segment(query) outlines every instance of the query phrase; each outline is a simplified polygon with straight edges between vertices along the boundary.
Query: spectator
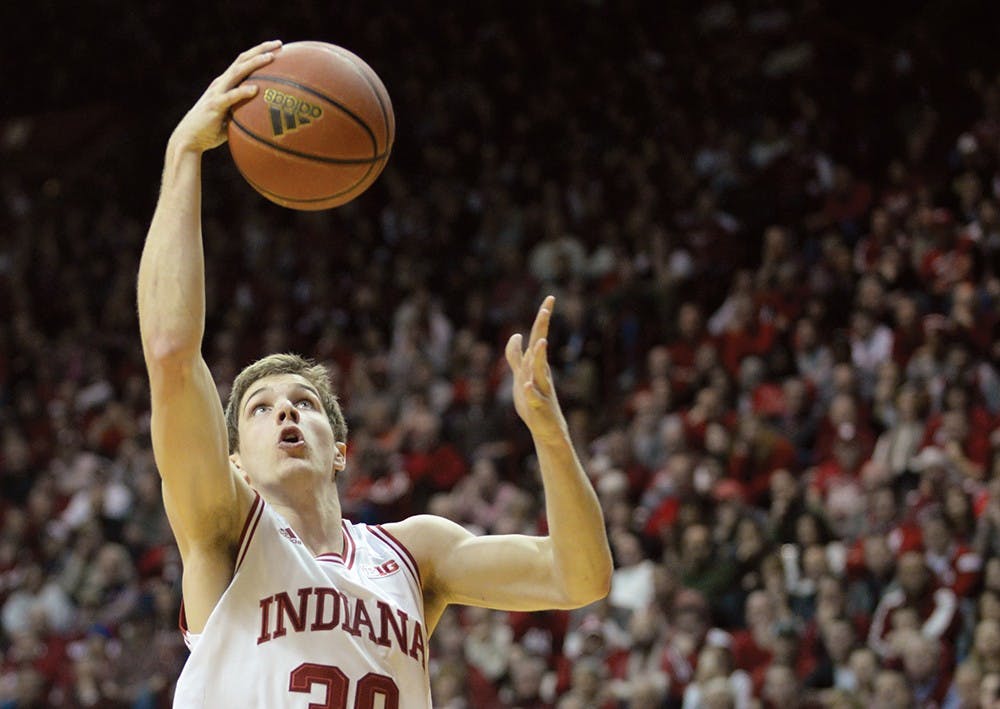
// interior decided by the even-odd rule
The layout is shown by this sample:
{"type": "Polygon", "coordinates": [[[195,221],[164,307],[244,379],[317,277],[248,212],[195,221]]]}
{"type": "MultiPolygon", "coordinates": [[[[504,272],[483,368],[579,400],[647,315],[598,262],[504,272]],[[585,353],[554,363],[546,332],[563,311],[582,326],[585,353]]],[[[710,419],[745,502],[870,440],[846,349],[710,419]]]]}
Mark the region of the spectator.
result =
{"type": "Polygon", "coordinates": [[[912,709],[914,698],[905,676],[899,671],[884,670],[877,675],[874,686],[873,705],[887,709],[912,709]]]}
{"type": "Polygon", "coordinates": [[[763,706],[769,709],[778,709],[784,707],[795,709],[811,709],[817,705],[810,701],[803,698],[800,683],[792,668],[784,665],[773,665],[767,670],[762,691],[763,706]]]}
{"type": "Polygon", "coordinates": [[[925,559],[928,566],[934,573],[939,584],[951,589],[959,599],[969,597],[978,586],[982,567],[981,559],[972,549],[955,541],[945,518],[941,514],[929,513],[924,516],[921,525],[923,544],[925,548],[925,559]]]}
{"type": "Polygon", "coordinates": [[[724,647],[708,645],[699,654],[694,682],[688,685],[684,692],[683,709],[697,709],[704,706],[720,705],[734,707],[732,709],[748,707],[752,690],[750,677],[746,672],[734,668],[729,651],[724,647]],[[724,700],[729,700],[727,705],[724,700]]]}
{"type": "Polygon", "coordinates": [[[853,680],[854,687],[852,692],[862,702],[869,702],[874,695],[876,679],[879,669],[879,659],[875,652],[866,646],[857,648],[852,651],[848,663],[849,675],[845,675],[843,681],[850,684],[853,680]]]}
{"type": "Polygon", "coordinates": [[[769,664],[773,656],[779,612],[774,601],[767,592],[758,590],[748,596],[745,607],[745,616],[746,628],[734,633],[732,646],[735,666],[749,672],[769,664]]]}
{"type": "Polygon", "coordinates": [[[886,642],[891,626],[893,615],[905,607],[912,610],[918,630],[923,636],[935,640],[953,640],[957,626],[957,600],[953,591],[948,588],[938,587],[920,552],[911,551],[903,554],[899,561],[896,577],[897,587],[884,595],[874,611],[868,643],[885,658],[893,653],[886,642]]]}
{"type": "Polygon", "coordinates": [[[612,576],[611,590],[608,597],[610,604],[617,609],[633,612],[648,605],[652,599],[653,591],[653,562],[643,556],[638,538],[629,532],[620,532],[612,541],[616,566],[612,576]]]}
{"type": "Polygon", "coordinates": [[[686,528],[683,533],[679,563],[681,574],[680,579],[684,586],[698,591],[704,595],[712,608],[720,603],[723,596],[730,588],[734,577],[735,569],[729,564],[720,564],[710,530],[706,525],[695,524],[686,528]]]}
{"type": "Polygon", "coordinates": [[[920,394],[916,387],[909,385],[904,385],[896,392],[892,420],[887,429],[878,437],[872,456],[872,460],[886,467],[894,479],[898,478],[910,472],[910,463],[920,447],[924,434],[924,420],[921,415],[922,405],[920,394]]]}
{"type": "Polygon", "coordinates": [[[8,634],[13,635],[29,630],[34,623],[40,624],[42,628],[58,633],[64,632],[71,627],[75,610],[67,594],[54,580],[47,580],[43,569],[36,563],[24,566],[20,585],[11,592],[3,606],[2,612],[3,630],[8,634]]]}
{"type": "Polygon", "coordinates": [[[550,691],[545,685],[546,669],[544,659],[519,649],[511,654],[509,680],[501,690],[501,698],[505,705],[523,707],[533,709],[549,709],[554,705],[547,697],[550,691]]]}
{"type": "Polygon", "coordinates": [[[964,663],[957,667],[951,686],[941,706],[945,709],[960,709],[964,707],[970,707],[979,705],[979,692],[982,675],[978,669],[971,665],[964,663]]]}
{"type": "Polygon", "coordinates": [[[667,629],[665,618],[651,607],[638,610],[632,614],[628,630],[631,643],[621,676],[612,681],[609,688],[610,693],[620,701],[634,701],[635,697],[653,693],[665,697],[671,682],[663,667],[663,658],[665,651],[665,640],[667,629]]]}
{"type": "Polygon", "coordinates": [[[990,674],[1000,672],[1000,622],[994,619],[982,619],[975,627],[971,651],[966,659],[966,664],[978,670],[980,675],[990,674]]]}
{"type": "Polygon", "coordinates": [[[942,656],[941,641],[914,631],[909,634],[902,648],[902,656],[904,672],[916,705],[920,707],[939,707],[951,683],[951,673],[942,669],[947,665],[942,656]]]}

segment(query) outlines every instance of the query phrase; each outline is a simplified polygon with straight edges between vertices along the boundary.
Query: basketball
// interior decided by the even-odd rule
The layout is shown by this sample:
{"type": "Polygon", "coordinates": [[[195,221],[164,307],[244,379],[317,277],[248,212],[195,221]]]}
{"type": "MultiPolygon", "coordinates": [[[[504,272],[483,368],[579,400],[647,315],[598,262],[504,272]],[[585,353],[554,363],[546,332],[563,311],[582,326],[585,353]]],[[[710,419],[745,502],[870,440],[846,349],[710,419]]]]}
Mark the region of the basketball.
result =
{"type": "Polygon", "coordinates": [[[336,45],[312,40],[284,44],[271,63],[254,72],[244,81],[258,86],[257,95],[235,108],[228,125],[228,142],[235,164],[248,183],[264,197],[284,207],[301,210],[322,210],[342,205],[359,196],[376,180],[387,162],[394,139],[395,123],[390,97],[378,75],[360,57],[336,45]]]}

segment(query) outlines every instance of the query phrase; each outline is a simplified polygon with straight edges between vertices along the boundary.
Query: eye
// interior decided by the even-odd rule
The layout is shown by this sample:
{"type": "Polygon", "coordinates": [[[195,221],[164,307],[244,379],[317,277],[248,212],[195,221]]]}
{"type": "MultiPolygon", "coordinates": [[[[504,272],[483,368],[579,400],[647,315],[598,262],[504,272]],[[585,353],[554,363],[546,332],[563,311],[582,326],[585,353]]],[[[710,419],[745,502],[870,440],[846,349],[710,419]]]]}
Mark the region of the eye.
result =
{"type": "Polygon", "coordinates": [[[315,408],[312,401],[308,399],[302,399],[295,403],[298,408],[302,408],[311,409],[315,408]]]}
{"type": "Polygon", "coordinates": [[[267,404],[256,404],[250,411],[250,416],[256,416],[267,411],[269,407],[267,404]]]}

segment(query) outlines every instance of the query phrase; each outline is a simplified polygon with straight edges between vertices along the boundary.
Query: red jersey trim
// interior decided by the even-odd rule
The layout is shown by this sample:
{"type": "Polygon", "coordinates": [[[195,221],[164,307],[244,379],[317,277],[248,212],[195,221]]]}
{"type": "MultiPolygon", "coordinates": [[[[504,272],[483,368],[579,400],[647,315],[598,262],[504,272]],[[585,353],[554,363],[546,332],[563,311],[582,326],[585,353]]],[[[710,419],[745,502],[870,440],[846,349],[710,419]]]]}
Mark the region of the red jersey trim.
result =
{"type": "Polygon", "coordinates": [[[373,528],[370,527],[373,534],[401,553],[404,563],[410,571],[420,588],[422,588],[422,581],[418,565],[407,547],[381,525],[377,525],[373,528]]]}
{"type": "Polygon", "coordinates": [[[259,494],[255,492],[255,498],[241,534],[239,548],[240,550],[234,570],[234,575],[239,569],[246,555],[253,537],[263,513],[264,503],[259,494]]]}
{"type": "Polygon", "coordinates": [[[345,521],[342,521],[342,527],[344,536],[343,547],[343,552],[340,554],[331,552],[319,555],[313,558],[319,561],[323,561],[339,563],[345,565],[349,569],[353,568],[356,555],[356,545],[351,534],[349,527],[345,521]]]}

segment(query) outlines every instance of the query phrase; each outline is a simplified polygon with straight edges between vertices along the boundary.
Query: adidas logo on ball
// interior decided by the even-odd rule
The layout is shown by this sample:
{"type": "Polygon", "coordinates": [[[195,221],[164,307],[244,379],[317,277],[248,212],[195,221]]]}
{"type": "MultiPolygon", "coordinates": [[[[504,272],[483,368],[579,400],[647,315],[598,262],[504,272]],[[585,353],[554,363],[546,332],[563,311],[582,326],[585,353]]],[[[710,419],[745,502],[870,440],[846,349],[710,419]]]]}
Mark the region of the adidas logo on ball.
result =
{"type": "Polygon", "coordinates": [[[323,110],[320,106],[310,103],[296,96],[269,87],[264,93],[264,100],[270,106],[269,111],[272,130],[274,136],[279,137],[286,133],[323,118],[323,110]]]}

